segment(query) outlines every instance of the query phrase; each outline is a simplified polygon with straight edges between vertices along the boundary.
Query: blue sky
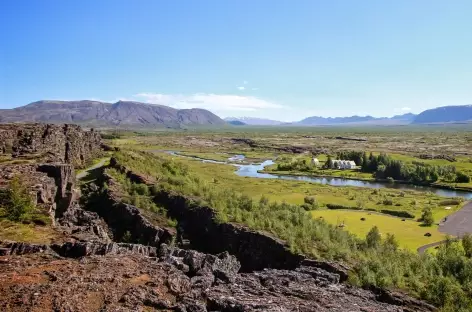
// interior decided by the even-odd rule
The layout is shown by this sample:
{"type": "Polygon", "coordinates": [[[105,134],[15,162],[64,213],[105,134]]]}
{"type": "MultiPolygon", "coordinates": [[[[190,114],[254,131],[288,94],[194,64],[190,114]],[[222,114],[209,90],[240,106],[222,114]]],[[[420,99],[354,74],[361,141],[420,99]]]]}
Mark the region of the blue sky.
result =
{"type": "Polygon", "coordinates": [[[0,4],[0,108],[16,107],[41,99],[94,99],[106,101],[125,99],[182,107],[206,107],[221,116],[254,116],[290,121],[313,115],[332,116],[364,115],[389,116],[406,112],[419,112],[433,106],[472,104],[472,1],[402,0],[391,1],[243,0],[179,0],[165,1],[83,0],[77,1],[41,0],[2,0],[0,4]]]}

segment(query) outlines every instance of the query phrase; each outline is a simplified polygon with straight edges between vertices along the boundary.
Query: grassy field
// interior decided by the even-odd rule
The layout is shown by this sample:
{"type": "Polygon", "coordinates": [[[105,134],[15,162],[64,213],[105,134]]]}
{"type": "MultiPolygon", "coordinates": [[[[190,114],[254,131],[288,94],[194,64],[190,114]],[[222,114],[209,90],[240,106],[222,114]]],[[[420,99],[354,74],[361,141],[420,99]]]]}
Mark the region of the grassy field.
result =
{"type": "Polygon", "coordinates": [[[402,219],[384,215],[378,215],[370,212],[362,211],[326,210],[317,210],[311,212],[314,218],[322,218],[328,223],[336,225],[344,225],[344,229],[360,237],[364,238],[368,232],[373,226],[377,226],[384,237],[388,233],[395,235],[401,247],[414,251],[420,246],[439,241],[445,239],[445,235],[437,230],[437,226],[429,227],[423,227],[418,222],[410,220],[401,221],[402,219]],[[431,233],[430,237],[425,236],[426,233],[431,233]],[[365,219],[363,222],[361,218],[365,219]]]}

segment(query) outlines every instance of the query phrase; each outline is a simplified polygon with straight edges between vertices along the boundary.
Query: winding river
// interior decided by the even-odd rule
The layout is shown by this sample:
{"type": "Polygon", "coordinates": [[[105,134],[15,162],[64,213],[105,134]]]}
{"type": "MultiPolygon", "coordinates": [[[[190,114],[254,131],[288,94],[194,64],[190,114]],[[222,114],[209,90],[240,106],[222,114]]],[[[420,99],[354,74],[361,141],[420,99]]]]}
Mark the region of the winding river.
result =
{"type": "Polygon", "coordinates": [[[284,175],[259,172],[267,166],[274,164],[274,160],[267,160],[259,164],[237,164],[245,159],[245,155],[236,155],[229,158],[227,162],[204,159],[196,157],[182,155],[172,151],[166,151],[170,154],[181,157],[187,157],[200,160],[200,161],[209,163],[228,164],[238,167],[236,174],[242,177],[247,177],[269,179],[275,179],[290,180],[317,183],[335,186],[350,186],[372,188],[392,188],[402,190],[409,190],[434,193],[439,196],[448,197],[462,197],[468,199],[472,199],[472,192],[449,189],[445,189],[427,186],[420,186],[409,184],[372,181],[368,181],[330,177],[302,176],[284,175]]]}

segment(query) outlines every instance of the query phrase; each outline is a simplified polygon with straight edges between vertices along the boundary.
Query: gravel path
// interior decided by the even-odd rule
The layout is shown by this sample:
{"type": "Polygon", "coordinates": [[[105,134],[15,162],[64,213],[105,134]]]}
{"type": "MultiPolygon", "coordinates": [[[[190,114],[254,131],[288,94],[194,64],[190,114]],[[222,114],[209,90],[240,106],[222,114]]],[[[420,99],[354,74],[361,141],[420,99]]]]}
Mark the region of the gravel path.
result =
{"type": "Polygon", "coordinates": [[[460,237],[467,233],[472,233],[472,202],[469,202],[462,208],[456,212],[448,216],[446,221],[439,225],[439,231],[450,235],[460,237]]]}
{"type": "Polygon", "coordinates": [[[76,179],[79,180],[87,176],[88,172],[90,171],[101,167],[104,166],[105,162],[109,160],[109,158],[104,158],[106,159],[103,159],[99,162],[92,166],[80,172],[76,175],[76,179]]]}
{"type": "MultiPolygon", "coordinates": [[[[461,209],[447,217],[447,220],[439,224],[438,230],[443,233],[448,234],[455,237],[461,237],[467,233],[472,233],[472,201],[464,205],[461,209]]],[[[433,243],[432,243],[419,247],[417,250],[419,254],[422,254],[429,248],[438,246],[445,242],[445,240],[433,243]]]]}

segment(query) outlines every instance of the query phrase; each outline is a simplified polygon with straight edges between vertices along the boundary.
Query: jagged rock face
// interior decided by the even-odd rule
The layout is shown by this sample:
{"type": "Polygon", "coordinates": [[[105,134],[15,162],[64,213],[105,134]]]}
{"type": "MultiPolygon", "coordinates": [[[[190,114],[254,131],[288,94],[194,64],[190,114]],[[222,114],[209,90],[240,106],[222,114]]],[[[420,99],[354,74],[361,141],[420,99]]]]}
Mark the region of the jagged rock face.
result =
{"type": "Polygon", "coordinates": [[[71,164],[77,167],[83,167],[100,152],[101,138],[98,132],[93,130],[88,131],[84,131],[80,126],[67,124],[63,125],[49,124],[0,124],[0,154],[10,154],[14,157],[23,157],[34,158],[43,161],[50,161],[71,164]]]}
{"type": "Polygon", "coordinates": [[[217,222],[216,213],[212,208],[204,206],[198,206],[192,205],[191,201],[184,196],[163,191],[156,196],[156,202],[168,208],[168,211],[171,216],[179,221],[179,226],[190,239],[192,248],[215,254],[220,252],[227,251],[237,256],[243,267],[244,271],[260,270],[266,268],[294,268],[298,266],[305,257],[292,253],[284,242],[274,237],[251,230],[246,227],[240,225],[228,223],[221,223],[217,222]]]}
{"type": "Polygon", "coordinates": [[[122,202],[117,194],[113,191],[115,182],[107,175],[107,182],[109,187],[103,191],[99,191],[97,186],[93,184],[89,185],[89,188],[84,190],[84,195],[87,199],[85,204],[89,210],[105,221],[113,237],[113,240],[118,242],[122,241],[139,243],[155,247],[159,247],[163,243],[168,244],[172,241],[175,235],[175,230],[170,228],[165,228],[150,222],[137,207],[122,202]]]}
{"type": "Polygon", "coordinates": [[[302,311],[306,312],[317,311],[351,312],[382,311],[393,312],[434,311],[433,307],[413,301],[399,301],[395,304],[384,303],[375,293],[337,283],[338,277],[334,274],[318,269],[303,267],[296,270],[277,270],[273,269],[250,273],[237,273],[237,262],[234,257],[225,254],[218,256],[205,255],[197,252],[175,250],[171,253],[179,256],[183,267],[164,259],[159,261],[145,256],[129,253],[85,257],[80,259],[60,258],[56,256],[42,253],[29,255],[0,257],[0,310],[5,311],[164,311],[197,312],[218,311],[225,312],[302,311]]]}

